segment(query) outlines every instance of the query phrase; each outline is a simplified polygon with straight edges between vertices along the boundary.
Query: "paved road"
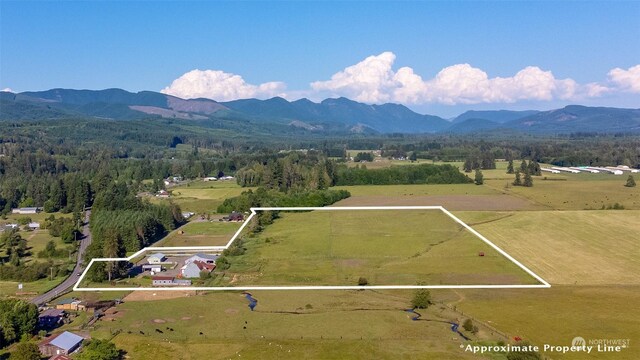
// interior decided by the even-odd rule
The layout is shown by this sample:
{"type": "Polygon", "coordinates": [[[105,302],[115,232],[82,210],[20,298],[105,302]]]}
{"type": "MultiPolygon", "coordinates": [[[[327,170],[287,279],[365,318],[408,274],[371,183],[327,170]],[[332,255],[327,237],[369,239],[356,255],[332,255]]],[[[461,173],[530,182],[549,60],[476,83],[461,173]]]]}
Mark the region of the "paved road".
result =
{"type": "Polygon", "coordinates": [[[44,304],[75,285],[79,277],[77,274],[84,272],[84,267],[81,260],[84,258],[84,254],[92,239],[89,229],[89,220],[91,211],[87,210],[85,213],[85,221],[82,232],[83,234],[77,254],[78,254],[75,267],[69,277],[53,289],[46,293],[38,296],[32,299],[31,302],[37,305],[44,304]]]}

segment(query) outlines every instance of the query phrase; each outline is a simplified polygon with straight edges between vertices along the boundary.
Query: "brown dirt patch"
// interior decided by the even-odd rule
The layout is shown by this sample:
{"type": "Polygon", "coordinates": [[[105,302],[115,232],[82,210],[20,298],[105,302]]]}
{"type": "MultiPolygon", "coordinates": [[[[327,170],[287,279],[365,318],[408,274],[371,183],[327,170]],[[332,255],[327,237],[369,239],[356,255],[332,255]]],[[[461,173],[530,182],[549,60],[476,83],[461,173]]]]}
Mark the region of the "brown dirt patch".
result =
{"type": "Polygon", "coordinates": [[[191,317],[185,316],[186,317],[182,317],[181,320],[191,320],[191,317]]]}
{"type": "Polygon", "coordinates": [[[225,313],[228,314],[233,315],[238,313],[239,311],[236,309],[229,308],[225,310],[225,313]]]}
{"type": "Polygon", "coordinates": [[[153,319],[153,321],[152,319],[153,323],[159,324],[166,323],[166,320],[162,319],[153,319]]]}
{"type": "Polygon", "coordinates": [[[417,196],[356,196],[345,199],[338,202],[333,206],[442,206],[451,211],[456,210],[510,211],[517,210],[533,210],[540,209],[541,207],[527,200],[507,195],[419,195],[417,196]]]}
{"type": "Polygon", "coordinates": [[[151,291],[133,291],[123,299],[124,302],[162,300],[177,298],[192,296],[195,296],[196,292],[194,291],[158,291],[157,292],[151,291]]]}

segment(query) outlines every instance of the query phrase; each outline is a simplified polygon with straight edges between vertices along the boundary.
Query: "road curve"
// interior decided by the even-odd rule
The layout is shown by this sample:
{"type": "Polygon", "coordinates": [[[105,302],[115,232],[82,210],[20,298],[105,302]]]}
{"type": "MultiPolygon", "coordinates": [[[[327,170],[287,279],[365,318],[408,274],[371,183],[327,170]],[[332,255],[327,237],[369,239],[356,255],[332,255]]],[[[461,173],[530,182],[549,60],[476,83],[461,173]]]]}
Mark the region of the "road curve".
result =
{"type": "Polygon", "coordinates": [[[84,270],[83,262],[84,254],[92,239],[89,227],[89,221],[91,210],[85,210],[85,220],[82,231],[83,237],[80,242],[80,245],[77,254],[76,265],[68,278],[51,290],[32,299],[31,303],[38,305],[46,303],[73,286],[77,282],[78,278],[77,274],[82,273],[84,270]]]}

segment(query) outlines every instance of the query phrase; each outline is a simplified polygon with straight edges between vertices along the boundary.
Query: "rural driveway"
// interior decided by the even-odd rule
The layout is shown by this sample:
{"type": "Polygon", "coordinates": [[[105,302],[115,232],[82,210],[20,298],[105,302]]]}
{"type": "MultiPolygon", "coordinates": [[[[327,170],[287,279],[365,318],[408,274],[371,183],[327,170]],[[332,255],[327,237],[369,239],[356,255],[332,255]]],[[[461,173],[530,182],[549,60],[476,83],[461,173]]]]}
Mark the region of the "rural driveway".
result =
{"type": "Polygon", "coordinates": [[[41,305],[49,301],[73,286],[77,282],[78,278],[77,274],[84,272],[84,268],[82,261],[84,254],[92,239],[89,227],[89,220],[91,212],[92,211],[88,210],[85,213],[85,222],[82,230],[83,236],[80,242],[76,264],[70,276],[57,286],[49,291],[32,299],[31,302],[37,305],[41,305]]]}

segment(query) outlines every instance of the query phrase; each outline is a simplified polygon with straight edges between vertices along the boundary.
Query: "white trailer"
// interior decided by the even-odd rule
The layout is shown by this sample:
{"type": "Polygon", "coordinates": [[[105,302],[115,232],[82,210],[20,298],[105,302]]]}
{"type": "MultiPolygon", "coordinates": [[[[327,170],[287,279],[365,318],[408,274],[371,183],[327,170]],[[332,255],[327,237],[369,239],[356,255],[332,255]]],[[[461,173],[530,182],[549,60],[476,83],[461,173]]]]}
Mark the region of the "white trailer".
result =
{"type": "Polygon", "coordinates": [[[627,166],[619,166],[615,167],[608,167],[606,168],[617,170],[624,171],[622,172],[627,171],[632,173],[636,173],[640,172],[640,170],[636,169],[630,168],[627,166]]]}
{"type": "Polygon", "coordinates": [[[542,168],[539,170],[546,172],[550,172],[554,174],[559,174],[560,172],[560,171],[548,168],[542,168]]]}
{"type": "Polygon", "coordinates": [[[559,171],[568,172],[575,174],[580,173],[580,171],[575,169],[573,169],[566,167],[551,167],[551,169],[559,171]]]}

